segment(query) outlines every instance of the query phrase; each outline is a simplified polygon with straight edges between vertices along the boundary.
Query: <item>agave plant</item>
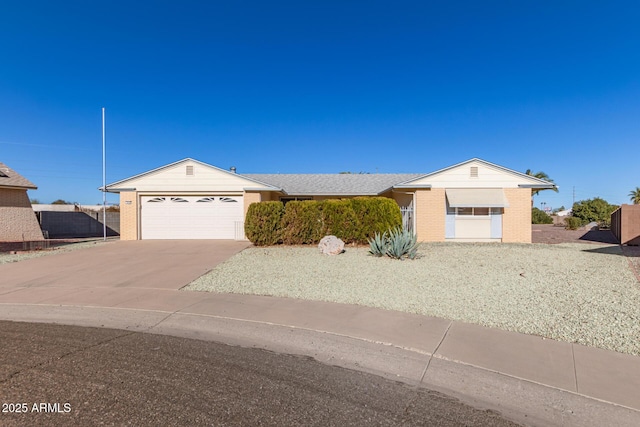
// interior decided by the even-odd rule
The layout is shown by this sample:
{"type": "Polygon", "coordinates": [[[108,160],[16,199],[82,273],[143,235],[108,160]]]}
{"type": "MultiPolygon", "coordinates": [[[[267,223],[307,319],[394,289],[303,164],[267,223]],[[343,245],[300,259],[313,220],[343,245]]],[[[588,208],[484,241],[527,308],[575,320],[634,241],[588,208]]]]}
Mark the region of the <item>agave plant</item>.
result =
{"type": "Polygon", "coordinates": [[[400,260],[404,257],[411,259],[415,259],[418,247],[417,236],[413,233],[405,229],[397,228],[389,232],[387,251],[386,253],[389,257],[400,260]]]}
{"type": "Polygon", "coordinates": [[[375,231],[374,237],[369,239],[368,240],[370,248],[369,253],[377,257],[381,257],[386,255],[388,243],[388,237],[387,232],[381,233],[375,231]]]}
{"type": "Polygon", "coordinates": [[[399,227],[383,233],[376,232],[373,238],[368,239],[370,248],[369,253],[375,256],[380,257],[385,255],[395,259],[401,260],[405,257],[411,259],[415,259],[418,247],[417,236],[413,233],[405,229],[399,227]]]}

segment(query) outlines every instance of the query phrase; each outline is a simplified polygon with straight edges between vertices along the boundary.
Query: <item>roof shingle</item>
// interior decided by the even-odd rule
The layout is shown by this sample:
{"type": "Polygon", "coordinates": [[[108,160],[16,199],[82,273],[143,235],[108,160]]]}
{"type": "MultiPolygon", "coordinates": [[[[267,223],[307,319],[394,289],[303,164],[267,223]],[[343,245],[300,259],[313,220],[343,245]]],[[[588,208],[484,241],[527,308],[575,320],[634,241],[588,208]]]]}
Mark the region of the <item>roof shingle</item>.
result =
{"type": "Polygon", "coordinates": [[[37,186],[22,176],[2,162],[0,162],[0,187],[9,188],[36,189],[37,189],[37,186]]]}
{"type": "Polygon", "coordinates": [[[245,177],[283,189],[287,194],[304,196],[323,195],[351,196],[356,195],[378,195],[389,190],[396,184],[420,177],[425,174],[243,174],[245,177]]]}

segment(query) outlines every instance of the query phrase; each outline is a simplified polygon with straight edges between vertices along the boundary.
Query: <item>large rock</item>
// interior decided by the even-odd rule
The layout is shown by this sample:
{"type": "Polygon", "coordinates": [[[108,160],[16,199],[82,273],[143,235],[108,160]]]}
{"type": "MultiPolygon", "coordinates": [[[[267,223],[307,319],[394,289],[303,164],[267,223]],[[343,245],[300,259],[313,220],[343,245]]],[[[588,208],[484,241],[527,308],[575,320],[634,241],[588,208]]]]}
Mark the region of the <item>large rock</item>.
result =
{"type": "Polygon", "coordinates": [[[324,236],[319,243],[318,247],[321,253],[328,255],[336,255],[344,252],[344,242],[340,239],[335,236],[331,235],[329,236],[324,236]]]}

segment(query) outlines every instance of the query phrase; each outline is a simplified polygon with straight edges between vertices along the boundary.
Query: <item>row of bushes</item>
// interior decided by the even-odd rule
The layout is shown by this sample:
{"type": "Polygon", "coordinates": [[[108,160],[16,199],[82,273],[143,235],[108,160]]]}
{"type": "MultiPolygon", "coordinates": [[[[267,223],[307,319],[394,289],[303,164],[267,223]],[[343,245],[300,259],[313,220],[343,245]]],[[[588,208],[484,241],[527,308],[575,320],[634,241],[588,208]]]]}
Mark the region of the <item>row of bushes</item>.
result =
{"type": "Polygon", "coordinates": [[[399,206],[394,200],[382,197],[358,197],[352,199],[316,201],[291,201],[284,206],[282,202],[273,201],[254,203],[249,206],[245,221],[245,234],[252,243],[258,246],[272,245],[282,243],[290,245],[297,244],[317,244],[325,235],[334,235],[347,243],[366,244],[371,236],[402,226],[402,219],[399,206]]]}

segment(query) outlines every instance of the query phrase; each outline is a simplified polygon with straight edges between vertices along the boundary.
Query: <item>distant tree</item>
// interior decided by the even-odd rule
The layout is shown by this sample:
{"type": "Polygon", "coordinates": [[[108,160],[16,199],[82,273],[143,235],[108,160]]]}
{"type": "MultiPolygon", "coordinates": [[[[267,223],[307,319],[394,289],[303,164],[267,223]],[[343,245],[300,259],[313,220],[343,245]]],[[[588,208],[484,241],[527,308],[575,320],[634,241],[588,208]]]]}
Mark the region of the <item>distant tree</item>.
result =
{"type": "Polygon", "coordinates": [[[553,219],[548,214],[541,210],[533,206],[532,211],[532,224],[551,224],[553,223],[553,219]]]}
{"type": "MultiPolygon", "coordinates": [[[[551,183],[554,184],[554,180],[549,177],[546,173],[541,171],[534,173],[531,169],[527,169],[525,173],[527,175],[531,176],[535,178],[541,179],[551,183]]],[[[546,189],[532,189],[532,196],[536,196],[540,191],[548,190],[546,189]]],[[[558,192],[557,186],[552,189],[556,192],[558,192]]]]}
{"type": "Polygon", "coordinates": [[[628,196],[629,196],[632,203],[635,204],[640,204],[640,187],[636,187],[635,190],[631,191],[628,196]]]}
{"type": "Polygon", "coordinates": [[[609,224],[611,213],[616,210],[619,206],[610,204],[602,198],[597,197],[592,199],[576,202],[572,208],[572,216],[581,220],[584,225],[590,222],[597,222],[601,224],[609,224]]]}
{"type": "Polygon", "coordinates": [[[58,199],[54,201],[50,204],[59,205],[69,205],[73,203],[66,201],[62,199],[58,199]]]}
{"type": "Polygon", "coordinates": [[[40,204],[40,201],[38,199],[34,198],[32,198],[31,200],[30,198],[30,203],[33,204],[40,204]]]}

